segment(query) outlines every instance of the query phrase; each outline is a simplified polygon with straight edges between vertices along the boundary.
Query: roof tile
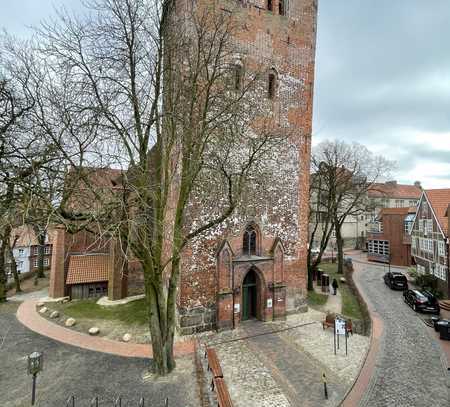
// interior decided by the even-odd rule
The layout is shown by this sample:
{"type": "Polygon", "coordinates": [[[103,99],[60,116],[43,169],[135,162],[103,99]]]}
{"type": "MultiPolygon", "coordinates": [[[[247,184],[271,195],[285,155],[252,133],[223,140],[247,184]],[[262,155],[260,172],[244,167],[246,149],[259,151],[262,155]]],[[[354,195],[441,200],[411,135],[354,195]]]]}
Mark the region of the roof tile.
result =
{"type": "Polygon", "coordinates": [[[444,233],[448,236],[448,219],[446,216],[447,209],[450,202],[450,189],[433,189],[424,191],[431,206],[444,233]]]}

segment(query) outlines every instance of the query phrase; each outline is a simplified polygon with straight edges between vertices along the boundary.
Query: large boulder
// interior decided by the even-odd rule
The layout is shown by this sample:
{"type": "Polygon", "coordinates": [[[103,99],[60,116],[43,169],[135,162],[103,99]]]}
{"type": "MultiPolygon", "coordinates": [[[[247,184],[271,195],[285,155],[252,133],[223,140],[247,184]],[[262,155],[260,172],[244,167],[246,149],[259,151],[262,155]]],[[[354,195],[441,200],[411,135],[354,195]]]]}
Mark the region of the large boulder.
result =
{"type": "Polygon", "coordinates": [[[45,314],[47,312],[48,308],[44,306],[45,307],[40,308],[39,312],[42,314],[45,314]]]}
{"type": "Polygon", "coordinates": [[[59,312],[55,310],[56,311],[51,312],[50,317],[51,318],[58,318],[59,316],[59,312]]]}
{"type": "Polygon", "coordinates": [[[68,318],[65,322],[65,326],[70,327],[74,326],[76,324],[76,320],[73,318],[68,318]]]}
{"type": "Polygon", "coordinates": [[[88,331],[89,334],[92,335],[98,335],[100,331],[101,330],[97,327],[91,327],[88,331]]]}
{"type": "Polygon", "coordinates": [[[127,333],[123,335],[122,340],[125,342],[129,342],[131,339],[132,335],[128,333],[127,333]]]}

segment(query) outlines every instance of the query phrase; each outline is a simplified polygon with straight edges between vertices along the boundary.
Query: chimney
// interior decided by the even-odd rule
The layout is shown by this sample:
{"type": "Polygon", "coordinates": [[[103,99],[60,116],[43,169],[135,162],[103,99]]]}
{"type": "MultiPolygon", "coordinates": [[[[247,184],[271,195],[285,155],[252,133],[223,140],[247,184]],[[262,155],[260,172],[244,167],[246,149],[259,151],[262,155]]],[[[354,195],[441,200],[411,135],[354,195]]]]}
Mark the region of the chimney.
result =
{"type": "Polygon", "coordinates": [[[415,187],[422,189],[421,184],[421,182],[419,181],[415,181],[414,184],[415,187]]]}

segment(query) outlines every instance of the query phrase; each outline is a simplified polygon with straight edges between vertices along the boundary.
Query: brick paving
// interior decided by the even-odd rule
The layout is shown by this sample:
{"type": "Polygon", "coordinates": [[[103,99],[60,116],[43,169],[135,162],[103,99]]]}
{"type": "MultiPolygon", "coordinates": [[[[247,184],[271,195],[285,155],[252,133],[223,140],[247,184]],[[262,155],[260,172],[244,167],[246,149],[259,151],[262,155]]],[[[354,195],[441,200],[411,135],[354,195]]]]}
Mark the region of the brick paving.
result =
{"type": "Polygon", "coordinates": [[[353,262],[356,270],[354,277],[369,305],[371,311],[379,315],[383,324],[383,332],[379,345],[379,350],[374,360],[371,378],[359,405],[363,407],[405,406],[450,406],[449,381],[445,356],[441,350],[439,344],[418,315],[403,303],[401,291],[393,291],[384,285],[382,278],[385,271],[384,267],[361,263],[353,262]]]}
{"type": "Polygon", "coordinates": [[[177,358],[177,368],[169,377],[157,378],[148,373],[150,359],[121,357],[105,353],[95,352],[64,344],[38,334],[28,329],[16,320],[15,313],[18,304],[9,303],[0,306],[0,407],[22,407],[30,405],[31,379],[27,374],[27,355],[36,350],[44,353],[44,369],[37,378],[37,400],[36,407],[64,407],[69,396],[76,395],[76,406],[89,406],[92,398],[99,395],[100,407],[110,407],[118,396],[122,396],[122,406],[137,406],[140,398],[145,397],[146,406],[163,407],[165,398],[169,397],[169,407],[198,407],[200,402],[194,361],[192,355],[177,358]]]}
{"type": "MultiPolygon", "coordinates": [[[[99,337],[95,337],[63,327],[51,322],[40,316],[36,310],[37,300],[31,299],[22,303],[17,310],[17,319],[29,329],[42,335],[67,344],[94,351],[108,353],[126,357],[151,358],[152,354],[151,346],[149,345],[126,343],[99,337]]],[[[194,342],[190,340],[175,343],[174,348],[175,356],[182,356],[194,353],[194,342]]]]}
{"type": "Polygon", "coordinates": [[[310,309],[307,313],[289,316],[287,320],[264,324],[257,321],[248,321],[232,332],[225,332],[200,338],[203,343],[208,343],[216,348],[231,396],[236,407],[338,406],[355,380],[361,367],[369,345],[369,338],[358,335],[349,338],[349,351],[346,357],[343,340],[336,356],[333,350],[333,333],[331,329],[323,330],[321,322],[324,318],[324,313],[310,309]],[[323,390],[322,372],[326,374],[328,383],[329,399],[325,400],[323,390]]]}

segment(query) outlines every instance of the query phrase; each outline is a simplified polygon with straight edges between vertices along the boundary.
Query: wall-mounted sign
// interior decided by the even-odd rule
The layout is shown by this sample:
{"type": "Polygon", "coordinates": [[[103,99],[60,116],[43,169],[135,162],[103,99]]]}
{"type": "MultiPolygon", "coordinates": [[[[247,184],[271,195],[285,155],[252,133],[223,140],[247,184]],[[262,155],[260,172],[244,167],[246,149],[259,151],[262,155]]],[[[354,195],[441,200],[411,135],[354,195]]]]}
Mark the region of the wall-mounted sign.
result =
{"type": "Polygon", "coordinates": [[[235,313],[239,313],[240,311],[240,305],[239,303],[235,303],[234,306],[234,311],[235,313]]]}
{"type": "Polygon", "coordinates": [[[268,298],[267,301],[267,308],[272,308],[273,304],[273,302],[272,298],[268,298]]]}

